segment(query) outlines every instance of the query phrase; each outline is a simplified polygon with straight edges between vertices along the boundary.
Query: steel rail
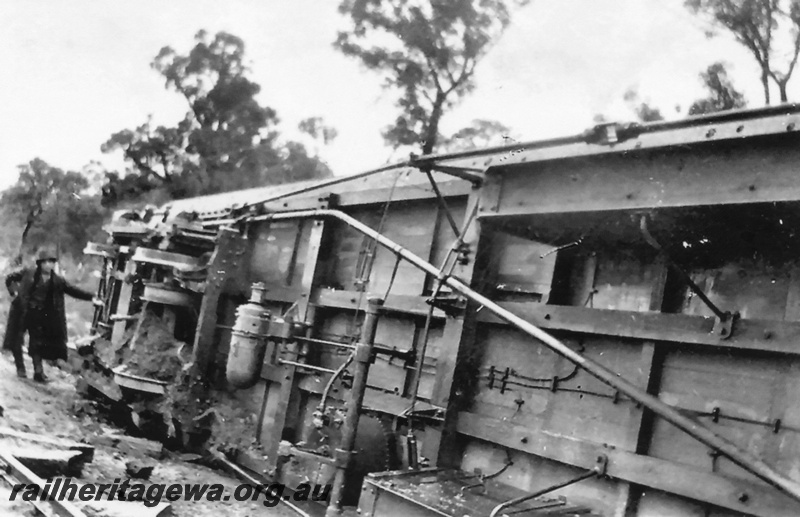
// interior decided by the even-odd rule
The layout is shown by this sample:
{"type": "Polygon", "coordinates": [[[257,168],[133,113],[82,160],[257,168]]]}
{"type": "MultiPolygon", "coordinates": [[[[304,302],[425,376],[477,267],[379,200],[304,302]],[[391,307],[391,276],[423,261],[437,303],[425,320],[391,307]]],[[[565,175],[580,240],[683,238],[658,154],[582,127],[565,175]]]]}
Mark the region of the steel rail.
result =
{"type": "Polygon", "coordinates": [[[312,209],[270,214],[249,218],[249,221],[328,218],[337,219],[372,239],[421,270],[437,278],[453,289],[528,335],[540,341],[549,348],[603,382],[646,407],[665,420],[730,460],[752,474],[800,501],[800,484],[779,473],[761,459],[742,449],[694,419],[685,415],[656,397],[639,388],[608,368],[580,354],[553,336],[500,306],[488,298],[478,293],[456,278],[452,277],[373,229],[341,211],[330,209],[312,209]]]}

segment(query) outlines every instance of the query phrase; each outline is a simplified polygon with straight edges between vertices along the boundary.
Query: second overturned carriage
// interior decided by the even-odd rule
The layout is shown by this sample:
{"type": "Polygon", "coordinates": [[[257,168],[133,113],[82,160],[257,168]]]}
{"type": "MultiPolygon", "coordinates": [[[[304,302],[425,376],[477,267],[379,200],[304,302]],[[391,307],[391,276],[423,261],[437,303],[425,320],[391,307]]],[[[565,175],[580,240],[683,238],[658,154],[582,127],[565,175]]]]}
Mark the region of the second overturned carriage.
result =
{"type": "Polygon", "coordinates": [[[791,494],[800,477],[797,345],[800,326],[798,268],[798,108],[783,106],[637,127],[606,125],[579,137],[438,157],[352,179],[276,187],[174,202],[148,219],[111,228],[116,239],[109,310],[97,323],[108,328],[112,344],[135,326],[134,315],[147,286],[181,294],[190,310],[175,318],[191,345],[191,369],[196,384],[223,387],[237,308],[247,302],[254,282],[266,287],[260,304],[272,315],[254,386],[236,392],[238,405],[253,416],[252,437],[260,446],[238,452],[236,463],[291,486],[307,480],[328,484],[345,473],[340,502],[370,515],[576,514],[662,516],[686,514],[788,516],[800,511],[791,494]],[[566,351],[531,340],[531,330],[502,315],[494,306],[553,334],[566,351]],[[592,364],[601,364],[633,386],[597,375],[592,364]],[[694,426],[700,442],[674,426],[694,426]],[[380,309],[368,302],[376,295],[384,301],[380,309]],[[409,254],[434,268],[419,267],[409,254]]]}

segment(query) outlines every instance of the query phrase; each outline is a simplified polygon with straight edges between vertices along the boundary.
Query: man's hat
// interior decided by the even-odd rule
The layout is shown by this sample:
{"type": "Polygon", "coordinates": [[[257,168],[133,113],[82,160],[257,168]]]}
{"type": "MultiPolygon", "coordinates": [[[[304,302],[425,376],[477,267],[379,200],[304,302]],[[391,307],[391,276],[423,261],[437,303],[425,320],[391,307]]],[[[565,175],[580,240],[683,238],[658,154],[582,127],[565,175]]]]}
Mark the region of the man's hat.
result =
{"type": "Polygon", "coordinates": [[[53,260],[57,261],[58,257],[54,249],[49,247],[45,247],[38,250],[37,257],[36,261],[37,263],[49,260],[53,260]]]}

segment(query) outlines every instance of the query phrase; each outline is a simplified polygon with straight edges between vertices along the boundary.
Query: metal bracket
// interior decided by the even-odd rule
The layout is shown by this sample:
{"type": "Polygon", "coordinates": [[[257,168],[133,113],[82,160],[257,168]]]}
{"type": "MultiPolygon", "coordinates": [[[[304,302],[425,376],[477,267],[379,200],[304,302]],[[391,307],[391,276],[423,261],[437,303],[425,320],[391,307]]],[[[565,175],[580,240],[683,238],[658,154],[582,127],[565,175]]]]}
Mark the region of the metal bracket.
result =
{"type": "Polygon", "coordinates": [[[334,464],[338,468],[343,468],[343,469],[348,467],[352,458],[356,453],[340,449],[335,449],[333,454],[334,464]]]}
{"type": "Polygon", "coordinates": [[[723,311],[713,303],[701,288],[692,280],[691,276],[672,260],[666,253],[664,249],[652,235],[649,231],[647,225],[647,215],[642,215],[640,221],[640,230],[646,242],[657,251],[661,252],[666,259],[667,264],[674,270],[689,287],[715,315],[717,319],[713,332],[725,340],[732,334],[732,322],[734,315],[728,311],[723,311]]]}
{"type": "Polygon", "coordinates": [[[629,139],[637,138],[642,131],[641,125],[634,123],[624,124],[613,122],[615,123],[606,123],[597,125],[584,132],[582,136],[585,143],[611,146],[629,139]]]}
{"type": "Polygon", "coordinates": [[[470,244],[461,241],[456,248],[455,251],[457,254],[457,262],[462,265],[467,265],[470,261],[470,255],[472,250],[470,244]]]}
{"type": "Polygon", "coordinates": [[[420,160],[412,153],[410,165],[423,171],[429,171],[433,170],[468,181],[477,187],[481,185],[484,180],[484,169],[454,166],[439,165],[433,162],[420,160]]]}
{"type": "Polygon", "coordinates": [[[607,471],[608,465],[608,459],[606,455],[599,455],[596,460],[596,464],[594,468],[594,472],[599,476],[605,476],[607,471]]]}
{"type": "Polygon", "coordinates": [[[500,394],[504,394],[507,388],[507,385],[510,373],[510,368],[507,367],[505,370],[503,375],[501,379],[500,394]]]}
{"type": "Polygon", "coordinates": [[[338,196],[333,193],[326,193],[318,198],[319,203],[317,207],[321,209],[327,209],[337,205],[338,203],[338,196]]]}
{"type": "Polygon", "coordinates": [[[427,304],[431,305],[435,308],[442,310],[448,316],[454,317],[460,314],[466,307],[466,302],[463,297],[455,295],[437,295],[439,296],[428,298],[426,301],[427,304]]]}
{"type": "Polygon", "coordinates": [[[727,317],[723,319],[718,316],[715,317],[714,325],[711,333],[718,336],[722,339],[728,339],[732,335],[734,322],[739,316],[738,312],[733,314],[726,312],[727,317]]]}

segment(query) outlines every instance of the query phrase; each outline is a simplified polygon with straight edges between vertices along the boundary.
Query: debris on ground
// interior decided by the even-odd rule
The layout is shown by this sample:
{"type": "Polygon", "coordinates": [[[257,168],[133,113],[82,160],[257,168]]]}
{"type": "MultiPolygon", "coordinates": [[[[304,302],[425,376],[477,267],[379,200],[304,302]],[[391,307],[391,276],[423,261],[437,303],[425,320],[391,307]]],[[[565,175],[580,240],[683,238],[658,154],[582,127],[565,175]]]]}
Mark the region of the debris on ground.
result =
{"type": "MultiPolygon", "coordinates": [[[[29,447],[33,444],[49,449],[80,450],[92,460],[83,466],[79,483],[110,483],[116,478],[126,478],[126,463],[136,458],[118,448],[122,440],[116,441],[117,436],[128,436],[104,420],[88,415],[76,416],[72,411],[75,400],[79,398],[76,388],[76,377],[68,372],[50,366],[46,371],[52,381],[45,385],[33,383],[30,379],[18,379],[11,355],[2,355],[0,359],[0,402],[5,409],[4,427],[0,427],[0,451],[29,447]],[[104,436],[112,436],[111,443],[103,440],[104,436]]],[[[88,515],[107,517],[163,517],[167,506],[173,517],[247,517],[255,515],[270,517],[289,517],[295,514],[283,506],[267,508],[259,501],[187,501],[179,500],[150,509],[139,503],[96,501],[89,506],[81,505],[81,510],[88,515]]],[[[202,458],[196,455],[186,457],[187,462],[181,460],[183,455],[173,454],[152,463],[155,467],[148,480],[140,483],[179,484],[184,485],[188,483],[221,484],[231,494],[240,481],[213,469],[193,463],[202,458]]],[[[7,482],[0,480],[0,514],[4,517],[31,517],[38,514],[29,502],[7,500],[10,492],[7,482]]],[[[144,463],[150,462],[150,456],[145,455],[144,463]]]]}
{"type": "Polygon", "coordinates": [[[125,463],[126,468],[125,472],[128,477],[134,479],[139,479],[148,480],[152,474],[155,467],[155,465],[146,463],[139,460],[132,460],[125,463]]]}
{"type": "Polygon", "coordinates": [[[180,356],[180,351],[188,346],[174,337],[174,331],[166,320],[149,311],[145,311],[142,321],[133,327],[134,331],[127,347],[122,349],[127,373],[155,379],[160,381],[173,382],[184,366],[184,362],[180,356]]]}
{"type": "Polygon", "coordinates": [[[116,434],[111,437],[117,450],[124,454],[137,458],[150,457],[156,459],[161,459],[165,457],[166,453],[164,446],[162,443],[151,440],[126,435],[116,434]]]}
{"type": "Polygon", "coordinates": [[[255,446],[256,440],[253,431],[256,427],[256,418],[252,411],[239,405],[234,401],[219,395],[215,397],[210,411],[214,416],[212,425],[210,442],[212,446],[224,446],[230,448],[247,450],[255,446]]]}
{"type": "Polygon", "coordinates": [[[88,368],[76,373],[77,379],[77,389],[80,394],[85,395],[92,395],[93,390],[97,392],[110,401],[117,402],[121,401],[123,397],[121,389],[113,380],[113,376],[106,372],[99,371],[99,369],[88,368]]]}
{"type": "Polygon", "coordinates": [[[84,462],[91,462],[94,456],[95,449],[92,445],[80,442],[33,433],[19,431],[6,427],[0,427],[0,439],[12,440],[17,443],[32,443],[64,450],[75,450],[80,452],[80,461],[84,462]]]}
{"type": "Polygon", "coordinates": [[[15,448],[11,450],[11,454],[15,457],[24,465],[40,477],[47,479],[59,476],[76,477],[80,477],[84,463],[82,460],[83,455],[81,451],[71,450],[50,450],[39,448],[15,448]]]}

